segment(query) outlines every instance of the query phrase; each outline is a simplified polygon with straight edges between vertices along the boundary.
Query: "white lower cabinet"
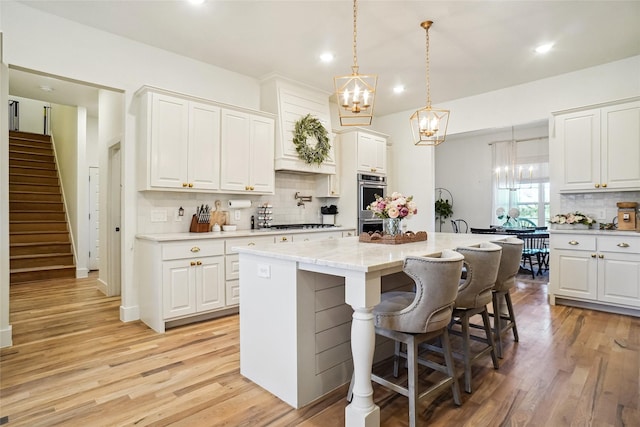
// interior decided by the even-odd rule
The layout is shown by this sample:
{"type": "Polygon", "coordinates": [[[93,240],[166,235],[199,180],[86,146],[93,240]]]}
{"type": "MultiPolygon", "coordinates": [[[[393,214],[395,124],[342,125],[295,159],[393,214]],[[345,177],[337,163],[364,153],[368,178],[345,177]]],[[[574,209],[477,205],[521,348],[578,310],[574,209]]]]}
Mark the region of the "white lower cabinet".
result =
{"type": "Polygon", "coordinates": [[[550,239],[551,255],[549,293],[551,303],[555,304],[556,298],[571,299],[586,302],[592,302],[616,308],[632,309],[640,308],[640,236],[619,235],[601,236],[574,234],[552,234],[550,239]]]}

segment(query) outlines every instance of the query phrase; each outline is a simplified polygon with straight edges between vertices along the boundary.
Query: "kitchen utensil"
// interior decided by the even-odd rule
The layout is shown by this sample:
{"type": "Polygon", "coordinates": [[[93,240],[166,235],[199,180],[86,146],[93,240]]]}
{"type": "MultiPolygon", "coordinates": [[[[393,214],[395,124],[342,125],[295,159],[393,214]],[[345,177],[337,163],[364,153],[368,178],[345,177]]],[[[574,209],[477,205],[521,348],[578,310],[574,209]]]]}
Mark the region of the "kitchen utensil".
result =
{"type": "Polygon", "coordinates": [[[226,224],[227,220],[227,211],[220,211],[221,203],[220,199],[214,202],[214,210],[210,212],[210,217],[209,221],[211,225],[216,224],[222,226],[226,224]]]}

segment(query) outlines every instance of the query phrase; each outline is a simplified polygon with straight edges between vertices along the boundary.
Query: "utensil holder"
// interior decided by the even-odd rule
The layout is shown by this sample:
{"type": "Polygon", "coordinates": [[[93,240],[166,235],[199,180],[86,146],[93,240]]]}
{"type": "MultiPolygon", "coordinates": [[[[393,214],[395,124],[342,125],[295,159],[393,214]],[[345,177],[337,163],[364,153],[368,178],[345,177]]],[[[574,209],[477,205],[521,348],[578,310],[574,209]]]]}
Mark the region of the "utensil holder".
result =
{"type": "Polygon", "coordinates": [[[201,223],[198,222],[197,217],[195,214],[192,217],[190,228],[190,232],[198,233],[205,232],[209,232],[210,226],[209,222],[201,223]]]}

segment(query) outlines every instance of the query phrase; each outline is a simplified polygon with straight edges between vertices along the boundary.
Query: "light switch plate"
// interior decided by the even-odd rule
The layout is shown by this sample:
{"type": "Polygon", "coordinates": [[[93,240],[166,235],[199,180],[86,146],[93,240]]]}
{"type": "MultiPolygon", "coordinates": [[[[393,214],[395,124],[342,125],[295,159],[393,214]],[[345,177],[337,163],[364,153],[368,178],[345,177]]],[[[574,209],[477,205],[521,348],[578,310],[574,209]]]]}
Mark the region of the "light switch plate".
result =
{"type": "Polygon", "coordinates": [[[240,210],[235,210],[234,213],[234,219],[235,221],[239,221],[240,219],[240,214],[241,214],[240,210]]]}
{"type": "Polygon", "coordinates": [[[257,276],[263,278],[270,278],[270,265],[264,264],[258,264],[258,267],[257,276]]]}

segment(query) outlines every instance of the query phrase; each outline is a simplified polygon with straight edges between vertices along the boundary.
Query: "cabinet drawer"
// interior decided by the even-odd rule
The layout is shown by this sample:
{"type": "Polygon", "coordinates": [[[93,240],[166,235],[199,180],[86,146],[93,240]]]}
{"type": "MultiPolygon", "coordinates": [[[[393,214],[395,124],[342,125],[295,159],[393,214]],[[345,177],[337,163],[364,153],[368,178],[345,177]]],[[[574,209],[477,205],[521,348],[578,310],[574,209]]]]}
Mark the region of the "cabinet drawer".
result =
{"type": "Polygon", "coordinates": [[[559,235],[550,235],[550,245],[552,249],[568,249],[573,250],[596,251],[596,237],[593,236],[561,234],[559,235]]]}
{"type": "Polygon", "coordinates": [[[309,233],[305,233],[295,234],[293,237],[293,241],[297,242],[306,241],[329,240],[342,238],[342,232],[338,231],[337,232],[325,232],[309,233]]]}
{"type": "Polygon", "coordinates": [[[598,252],[614,252],[625,253],[640,254],[640,237],[618,236],[608,236],[604,237],[598,237],[598,252]]]}
{"type": "Polygon", "coordinates": [[[229,306],[238,305],[240,301],[239,286],[239,280],[232,280],[226,282],[226,305],[229,306]]]}
{"type": "Polygon", "coordinates": [[[279,235],[275,236],[275,243],[289,243],[293,241],[293,235],[279,235]]]}
{"type": "Polygon", "coordinates": [[[164,260],[181,259],[199,257],[222,255],[224,254],[224,244],[222,240],[216,241],[211,240],[207,241],[192,241],[176,243],[168,243],[162,245],[162,259],[164,260]]]}
{"type": "Polygon", "coordinates": [[[274,237],[271,235],[267,236],[257,236],[238,238],[230,239],[226,240],[225,245],[225,254],[231,254],[238,252],[232,249],[234,247],[249,246],[253,246],[259,244],[274,243],[274,237]]]}

